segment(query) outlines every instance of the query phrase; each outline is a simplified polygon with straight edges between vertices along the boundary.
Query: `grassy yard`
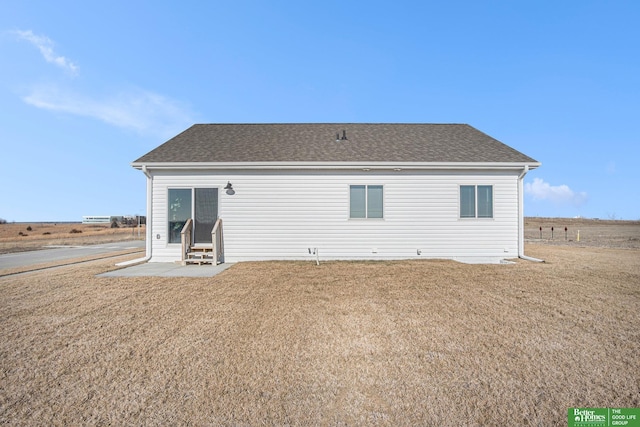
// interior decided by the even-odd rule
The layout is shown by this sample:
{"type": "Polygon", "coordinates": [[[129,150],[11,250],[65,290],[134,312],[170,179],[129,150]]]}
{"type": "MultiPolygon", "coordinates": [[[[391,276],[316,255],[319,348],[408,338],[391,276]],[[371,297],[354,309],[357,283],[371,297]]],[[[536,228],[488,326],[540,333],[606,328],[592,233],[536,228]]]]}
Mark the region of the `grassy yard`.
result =
{"type": "Polygon", "coordinates": [[[144,425],[566,425],[568,407],[640,407],[640,250],[540,245],[528,245],[527,254],[548,260],[543,264],[521,261],[514,265],[467,265],[446,261],[370,262],[285,262],[241,263],[213,278],[95,278],[95,274],[114,268],[113,261],[99,261],[78,267],[0,278],[0,424],[23,425],[144,425]]]}

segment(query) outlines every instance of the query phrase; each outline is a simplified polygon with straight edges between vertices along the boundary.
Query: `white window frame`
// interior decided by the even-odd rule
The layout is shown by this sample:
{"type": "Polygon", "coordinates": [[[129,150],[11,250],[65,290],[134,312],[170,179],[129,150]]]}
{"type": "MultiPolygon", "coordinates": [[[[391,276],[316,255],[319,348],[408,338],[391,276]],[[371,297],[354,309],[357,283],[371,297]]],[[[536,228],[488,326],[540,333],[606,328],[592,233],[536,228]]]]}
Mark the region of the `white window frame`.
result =
{"type": "Polygon", "coordinates": [[[350,184],[349,187],[349,209],[348,218],[351,220],[383,220],[385,213],[385,186],[381,184],[350,184]],[[353,187],[364,187],[364,192],[365,196],[364,203],[364,217],[352,217],[352,207],[351,205],[352,201],[351,192],[353,187]],[[381,216],[377,217],[370,217],[369,206],[369,187],[379,187],[381,190],[381,216]]]}
{"type": "Polygon", "coordinates": [[[459,219],[466,220],[478,219],[483,220],[492,220],[495,216],[494,208],[495,206],[494,185],[488,184],[460,184],[459,187],[458,203],[459,201],[458,211],[459,219]],[[491,200],[490,198],[491,216],[479,216],[478,211],[479,202],[478,191],[478,187],[489,187],[491,190],[491,200]],[[463,216],[462,213],[463,204],[462,197],[462,187],[473,187],[474,202],[474,207],[473,216],[463,216]]]}

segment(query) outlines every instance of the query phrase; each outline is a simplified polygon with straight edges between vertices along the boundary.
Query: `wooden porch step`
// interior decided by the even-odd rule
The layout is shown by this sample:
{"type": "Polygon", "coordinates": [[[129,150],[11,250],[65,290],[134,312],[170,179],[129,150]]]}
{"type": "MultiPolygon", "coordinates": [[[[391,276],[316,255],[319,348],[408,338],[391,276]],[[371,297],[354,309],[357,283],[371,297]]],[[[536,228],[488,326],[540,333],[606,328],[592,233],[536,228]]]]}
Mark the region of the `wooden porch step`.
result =
{"type": "Polygon", "coordinates": [[[215,262],[213,255],[213,247],[208,245],[202,245],[200,246],[197,245],[190,247],[190,251],[186,254],[186,258],[182,264],[214,264],[215,262]]]}
{"type": "Polygon", "coordinates": [[[211,245],[195,245],[190,247],[190,252],[212,252],[213,250],[213,246],[211,245]]]}
{"type": "Polygon", "coordinates": [[[183,265],[192,264],[196,264],[200,265],[205,264],[210,264],[214,265],[213,260],[209,259],[210,260],[194,259],[187,259],[189,260],[185,260],[183,265]]]}
{"type": "Polygon", "coordinates": [[[216,265],[220,262],[224,262],[224,243],[222,229],[222,219],[218,217],[211,231],[211,243],[201,243],[191,244],[193,235],[193,219],[189,218],[184,225],[180,233],[181,247],[181,261],[182,265],[195,263],[200,264],[206,263],[216,265]]]}

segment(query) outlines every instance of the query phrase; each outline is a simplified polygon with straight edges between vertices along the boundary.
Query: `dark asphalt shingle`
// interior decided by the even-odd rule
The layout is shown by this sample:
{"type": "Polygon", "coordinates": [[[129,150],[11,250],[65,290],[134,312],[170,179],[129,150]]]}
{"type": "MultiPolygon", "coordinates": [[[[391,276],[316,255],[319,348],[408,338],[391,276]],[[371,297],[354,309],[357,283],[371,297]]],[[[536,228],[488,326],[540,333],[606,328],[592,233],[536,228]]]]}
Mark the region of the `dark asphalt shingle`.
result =
{"type": "Polygon", "coordinates": [[[537,161],[466,124],[393,124],[329,123],[325,124],[196,124],[138,159],[134,164],[197,162],[215,163],[220,162],[240,163],[245,162],[365,162],[462,162],[537,163],[537,161]],[[335,140],[338,133],[341,138],[346,131],[347,140],[335,140]]]}

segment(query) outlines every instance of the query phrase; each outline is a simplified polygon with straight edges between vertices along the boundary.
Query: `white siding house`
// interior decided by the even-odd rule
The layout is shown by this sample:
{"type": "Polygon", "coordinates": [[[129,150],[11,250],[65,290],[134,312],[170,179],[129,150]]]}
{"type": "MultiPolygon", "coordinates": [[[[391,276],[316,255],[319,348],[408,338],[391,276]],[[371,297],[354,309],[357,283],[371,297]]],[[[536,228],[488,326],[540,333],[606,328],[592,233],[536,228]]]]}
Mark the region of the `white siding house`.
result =
{"type": "Polygon", "coordinates": [[[196,230],[211,232],[211,218],[223,219],[225,262],[253,260],[319,260],[442,258],[471,262],[494,262],[523,255],[522,180],[527,171],[539,166],[538,162],[467,125],[393,124],[284,124],[280,125],[196,125],[134,162],[133,166],[143,171],[147,177],[148,206],[147,255],[152,262],[172,262],[181,260],[181,245],[177,234],[187,218],[194,218],[196,230]]]}

